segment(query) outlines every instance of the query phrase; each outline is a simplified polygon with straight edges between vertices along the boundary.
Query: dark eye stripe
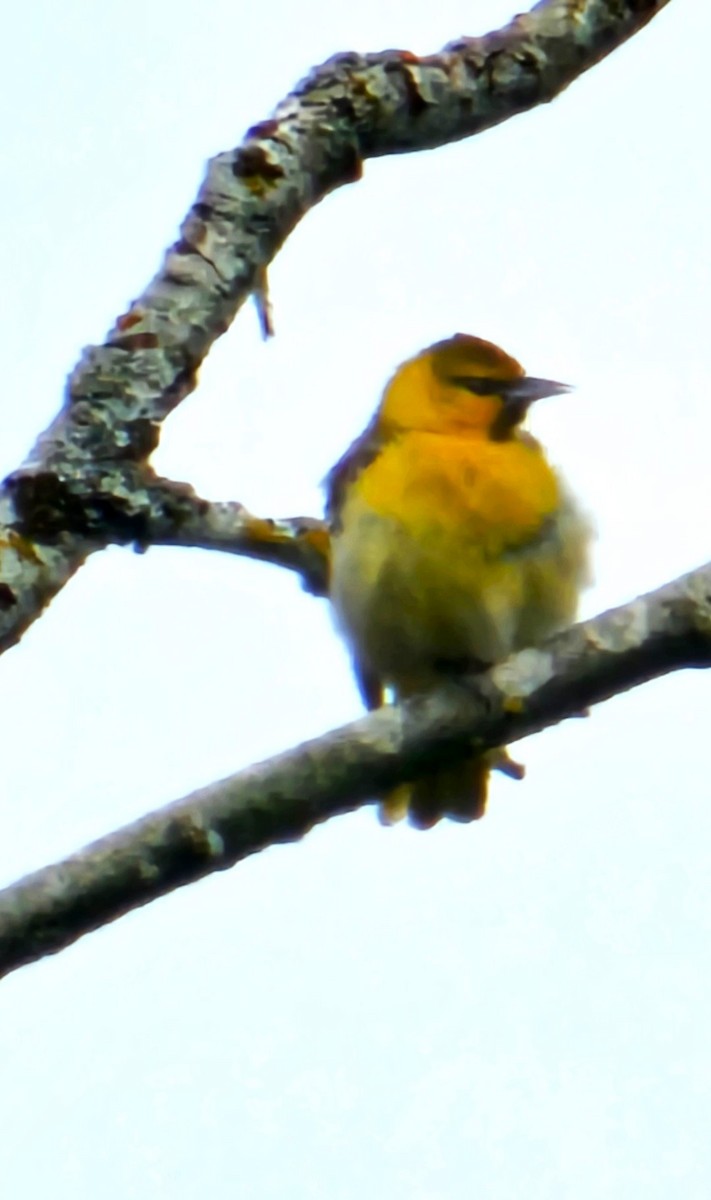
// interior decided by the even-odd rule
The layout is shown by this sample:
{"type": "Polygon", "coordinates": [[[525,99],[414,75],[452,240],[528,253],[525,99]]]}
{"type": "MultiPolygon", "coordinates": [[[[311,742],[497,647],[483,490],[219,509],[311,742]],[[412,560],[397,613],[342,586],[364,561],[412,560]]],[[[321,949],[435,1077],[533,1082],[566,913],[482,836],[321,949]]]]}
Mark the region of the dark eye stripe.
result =
{"type": "Polygon", "coordinates": [[[475,394],[484,396],[491,395],[500,395],[506,388],[506,381],[502,380],[498,380],[486,377],[472,376],[452,376],[449,381],[475,394]]]}

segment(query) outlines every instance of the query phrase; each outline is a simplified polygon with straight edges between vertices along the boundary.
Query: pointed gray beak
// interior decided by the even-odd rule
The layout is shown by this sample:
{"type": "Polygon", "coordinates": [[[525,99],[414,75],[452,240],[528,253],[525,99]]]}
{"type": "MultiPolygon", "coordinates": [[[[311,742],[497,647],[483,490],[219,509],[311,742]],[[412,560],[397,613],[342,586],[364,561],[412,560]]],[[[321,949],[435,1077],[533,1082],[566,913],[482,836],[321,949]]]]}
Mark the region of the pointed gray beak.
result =
{"type": "Polygon", "coordinates": [[[535,401],[550,396],[567,393],[573,390],[572,386],[554,381],[525,376],[507,381],[489,377],[467,376],[452,376],[451,382],[465,388],[475,394],[484,396],[491,395],[500,395],[505,402],[525,408],[535,401]]]}
{"type": "Polygon", "coordinates": [[[526,376],[507,382],[501,390],[507,403],[522,404],[527,406],[536,401],[546,397],[568,393],[574,389],[569,385],[549,380],[526,376]]]}

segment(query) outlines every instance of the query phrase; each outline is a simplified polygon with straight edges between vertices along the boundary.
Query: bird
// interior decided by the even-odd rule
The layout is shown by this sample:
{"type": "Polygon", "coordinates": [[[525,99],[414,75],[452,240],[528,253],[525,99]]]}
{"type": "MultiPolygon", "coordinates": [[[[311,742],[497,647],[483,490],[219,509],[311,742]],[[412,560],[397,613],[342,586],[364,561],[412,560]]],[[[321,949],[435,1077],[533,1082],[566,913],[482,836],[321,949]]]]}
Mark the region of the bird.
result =
{"type": "MultiPolygon", "coordinates": [[[[368,425],[326,476],[326,514],[331,540],[329,592],[335,623],[350,650],[355,676],[364,704],[370,710],[432,691],[448,679],[475,676],[522,648],[533,646],[574,620],[580,592],[589,581],[591,523],[558,471],[550,464],[541,444],[522,426],[532,403],[573,390],[567,385],[527,375],[519,362],[492,342],[461,332],[422,350],[396,368],[368,425]]],[[[486,810],[489,774],[494,767],[520,779],[524,771],[502,748],[439,767],[392,790],[379,801],[379,818],[388,825],[407,815],[413,826],[427,830],[444,817],[465,823],[478,819],[486,810]]]]}

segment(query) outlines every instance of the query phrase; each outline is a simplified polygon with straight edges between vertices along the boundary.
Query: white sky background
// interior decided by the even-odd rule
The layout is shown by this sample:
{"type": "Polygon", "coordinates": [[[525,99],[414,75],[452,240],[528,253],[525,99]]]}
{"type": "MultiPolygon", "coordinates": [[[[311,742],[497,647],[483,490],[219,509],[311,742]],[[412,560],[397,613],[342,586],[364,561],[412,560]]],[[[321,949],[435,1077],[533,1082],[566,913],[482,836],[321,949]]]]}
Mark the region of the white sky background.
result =
{"type": "MultiPolygon", "coordinates": [[[[3,1196],[68,1198],[390,1198],[706,1198],[711,1190],[708,733],[709,679],[688,672],[649,686],[519,746],[529,774],[520,786],[497,777],[488,818],[472,827],[382,831],[368,809],[157,903],[0,984],[0,1152],[3,1196]]],[[[597,520],[596,585],[584,598],[585,615],[650,588],[708,559],[710,405],[708,337],[711,184],[707,150],[709,5],[675,1],[650,27],[550,106],[440,152],[367,163],[364,181],[331,197],[299,226],[270,272],[278,337],[264,346],[250,305],[208,358],[196,393],[168,422],[156,465],[212,497],[240,499],[265,516],[320,512],[319,479],[368,418],[388,373],[409,352],[460,329],[497,340],[535,373],[578,384],[575,394],[542,403],[532,423],[597,520]]],[[[401,46],[423,54],[464,33],[483,32],[511,17],[514,3],[464,0],[250,5],[217,0],[36,0],[7,15],[3,73],[3,389],[0,404],[0,471],[11,470],[55,411],[80,346],[98,340],[150,278],[198,186],[206,157],[235,144],[314,63],[339,50],[401,46]]],[[[4,747],[0,873],[6,882],[187,791],[357,716],[360,705],[326,608],[277,569],[204,552],[116,550],[94,558],[1,664],[4,747]]]]}

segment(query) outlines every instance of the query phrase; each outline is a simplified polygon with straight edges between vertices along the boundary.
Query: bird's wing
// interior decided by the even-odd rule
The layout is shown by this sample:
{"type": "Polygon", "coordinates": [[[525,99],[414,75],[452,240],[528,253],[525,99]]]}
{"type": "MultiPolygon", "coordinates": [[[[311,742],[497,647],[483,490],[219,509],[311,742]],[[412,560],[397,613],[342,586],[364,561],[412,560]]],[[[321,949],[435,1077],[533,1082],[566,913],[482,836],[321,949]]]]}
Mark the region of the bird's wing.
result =
{"type": "MultiPolygon", "coordinates": [[[[361,435],[355,439],[343,455],[330,470],[324,481],[326,496],[325,511],[331,534],[337,534],[341,528],[341,516],[348,489],[361,473],[378,455],[385,441],[379,428],[376,414],[361,435]]],[[[365,706],[370,710],[380,707],[384,701],[384,688],[380,678],[354,656],[353,665],[358,687],[365,706]]]]}
{"type": "Polygon", "coordinates": [[[354,656],[353,661],[353,668],[361,698],[368,711],[372,711],[384,705],[384,686],[381,679],[354,656]]]}
{"type": "Polygon", "coordinates": [[[340,518],[348,487],[377,456],[385,441],[378,427],[377,413],[361,435],[355,439],[343,455],[331,469],[325,478],[326,502],[325,508],[326,518],[332,533],[337,533],[341,527],[340,518]]]}

